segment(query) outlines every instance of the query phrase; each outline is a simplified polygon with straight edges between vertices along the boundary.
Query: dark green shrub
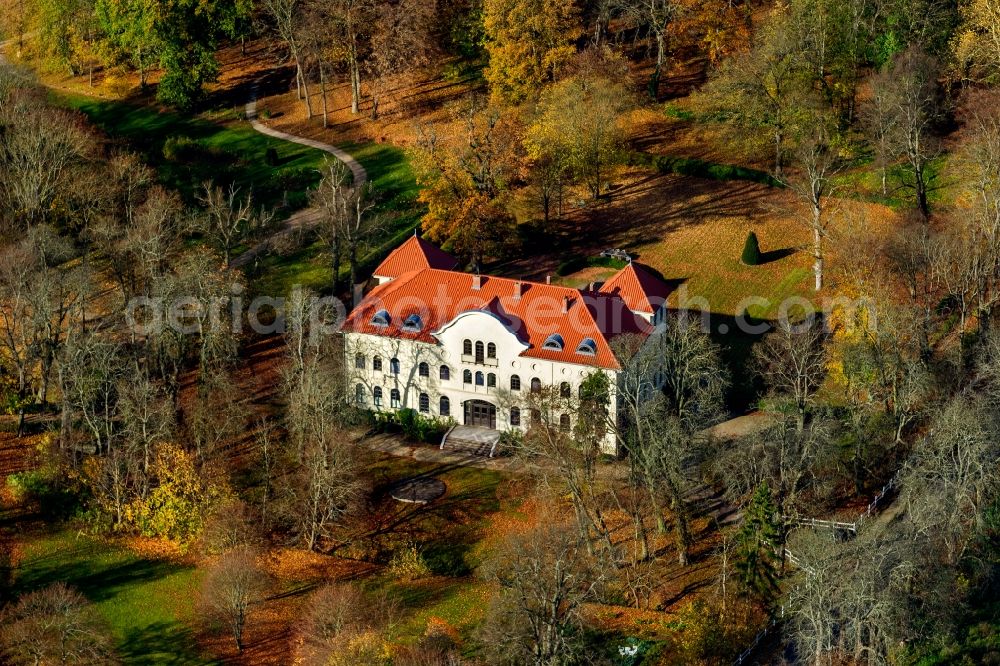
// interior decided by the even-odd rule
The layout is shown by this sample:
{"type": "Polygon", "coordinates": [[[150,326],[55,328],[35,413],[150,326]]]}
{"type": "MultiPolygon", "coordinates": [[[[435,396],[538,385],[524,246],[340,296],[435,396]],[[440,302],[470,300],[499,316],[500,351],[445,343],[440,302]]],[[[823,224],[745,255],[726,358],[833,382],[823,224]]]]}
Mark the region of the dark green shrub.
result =
{"type": "Polygon", "coordinates": [[[33,504],[37,507],[40,514],[48,518],[58,520],[67,518],[79,511],[82,499],[78,490],[71,487],[58,476],[58,470],[43,467],[38,469],[11,474],[7,476],[6,484],[14,496],[19,501],[33,504]]]}
{"type": "Polygon", "coordinates": [[[754,231],[750,231],[747,238],[742,252],[741,259],[744,264],[750,266],[755,266],[759,264],[761,260],[761,253],[758,239],[754,231]]]}
{"type": "Polygon", "coordinates": [[[405,408],[394,414],[389,413],[376,415],[377,428],[381,428],[381,431],[393,430],[396,426],[400,432],[409,439],[425,443],[439,443],[445,432],[452,423],[450,420],[440,420],[422,415],[412,408],[405,408]],[[384,422],[378,423],[379,418],[384,418],[384,422]]]}
{"type": "Polygon", "coordinates": [[[169,161],[188,161],[192,156],[198,152],[200,147],[197,141],[187,136],[171,136],[166,139],[163,145],[162,152],[164,158],[169,161]]]}
{"type": "Polygon", "coordinates": [[[561,263],[556,270],[556,275],[561,276],[565,276],[581,270],[587,266],[587,261],[585,257],[574,257],[561,263]]]}

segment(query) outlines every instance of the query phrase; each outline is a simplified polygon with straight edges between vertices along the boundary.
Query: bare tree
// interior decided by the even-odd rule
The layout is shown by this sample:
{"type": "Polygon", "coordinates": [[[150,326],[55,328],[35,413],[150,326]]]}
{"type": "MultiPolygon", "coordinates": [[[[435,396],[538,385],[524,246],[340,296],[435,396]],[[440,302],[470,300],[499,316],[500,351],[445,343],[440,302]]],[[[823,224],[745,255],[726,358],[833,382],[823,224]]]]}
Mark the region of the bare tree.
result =
{"type": "Polygon", "coordinates": [[[203,192],[199,197],[199,202],[205,207],[204,233],[222,254],[226,265],[230,265],[232,251],[241,243],[257,231],[266,228],[273,216],[269,213],[254,210],[250,193],[241,198],[238,188],[231,184],[227,190],[207,182],[203,186],[203,192]]]}
{"type": "Polygon", "coordinates": [[[333,266],[334,291],[338,288],[342,255],[346,254],[350,273],[349,278],[351,288],[356,284],[359,254],[383,228],[383,218],[374,212],[375,205],[372,186],[368,183],[358,187],[352,184],[352,173],[342,161],[328,158],[323,169],[323,177],[320,184],[311,196],[312,205],[321,211],[320,236],[329,245],[333,266]]]}
{"type": "Polygon", "coordinates": [[[302,638],[298,656],[302,663],[317,666],[341,662],[350,656],[350,646],[352,639],[369,633],[383,631],[394,626],[398,613],[396,601],[387,595],[370,595],[357,586],[350,583],[327,583],[313,593],[299,624],[298,634],[302,638]]]}
{"type": "Polygon", "coordinates": [[[764,482],[771,489],[775,506],[779,514],[782,541],[786,538],[788,530],[805,512],[806,507],[819,507],[837,479],[830,479],[824,468],[833,457],[835,422],[815,419],[801,431],[792,419],[782,419],[764,431],[741,439],[736,447],[726,443],[715,460],[715,468],[734,500],[745,497],[764,482]]]}
{"type": "Polygon", "coordinates": [[[432,35],[435,18],[435,4],[420,0],[402,0],[397,3],[382,3],[375,8],[375,29],[371,37],[370,53],[364,64],[369,74],[369,93],[371,101],[371,118],[378,119],[382,101],[388,91],[394,77],[408,70],[424,67],[430,63],[434,41],[432,35]]]}
{"type": "Polygon", "coordinates": [[[591,436],[580,436],[564,426],[564,418],[577,413],[579,404],[573,396],[565,396],[558,386],[544,386],[528,395],[527,408],[532,424],[517,450],[518,454],[529,460],[542,460],[547,464],[533,466],[541,485],[549,489],[557,496],[568,494],[572,503],[581,541],[592,551],[592,539],[601,542],[610,557],[614,559],[615,548],[611,539],[603,505],[602,488],[596,476],[598,461],[601,455],[600,438],[591,436]]]}
{"type": "Polygon", "coordinates": [[[95,666],[118,663],[113,651],[111,634],[91,604],[78,592],[63,583],[56,583],[48,587],[25,595],[5,610],[0,628],[0,652],[5,662],[15,666],[57,663],[95,666]]]}
{"type": "Polygon", "coordinates": [[[918,46],[912,46],[896,57],[891,66],[871,79],[871,87],[880,91],[865,112],[873,141],[885,143],[895,158],[905,160],[910,178],[902,184],[913,191],[917,210],[925,220],[929,215],[928,193],[931,186],[931,176],[927,169],[929,162],[939,154],[941,147],[933,132],[942,118],[943,104],[937,81],[939,70],[938,63],[918,46]]]}
{"type": "Polygon", "coordinates": [[[499,585],[502,591],[490,608],[481,633],[494,661],[498,663],[529,663],[552,666],[572,662],[582,647],[574,630],[581,626],[581,612],[583,604],[596,598],[605,577],[599,566],[588,554],[576,531],[555,521],[550,521],[526,534],[512,537],[489,563],[485,565],[487,577],[499,585]]]}
{"type": "Polygon", "coordinates": [[[836,120],[824,109],[812,109],[804,114],[805,120],[796,128],[795,145],[791,153],[798,168],[797,172],[785,174],[782,180],[808,207],[809,211],[806,224],[813,236],[814,287],[817,292],[822,288],[824,275],[824,240],[828,234],[830,220],[827,208],[827,201],[834,188],[834,178],[844,165],[841,142],[837,135],[836,120]]]}
{"type": "Polygon", "coordinates": [[[261,540],[258,523],[247,504],[238,499],[233,499],[221,503],[214,507],[206,517],[201,536],[201,544],[204,551],[210,555],[222,554],[244,548],[253,548],[258,546],[261,540]]]}
{"type": "Polygon", "coordinates": [[[116,390],[117,395],[116,412],[125,446],[133,451],[135,456],[140,462],[143,475],[140,495],[144,497],[148,489],[148,476],[156,445],[171,440],[175,430],[174,414],[168,399],[161,387],[153,382],[143,370],[133,366],[132,372],[125,372],[118,382],[116,390]]]}
{"type": "Polygon", "coordinates": [[[270,580],[258,563],[259,553],[251,547],[240,546],[222,555],[212,564],[204,579],[202,587],[202,602],[207,612],[225,622],[229,626],[238,650],[242,652],[244,645],[243,637],[247,618],[254,605],[262,601],[269,587],[270,580]]]}
{"type": "Polygon", "coordinates": [[[262,0],[261,6],[274,23],[275,31],[288,48],[289,54],[295,66],[296,82],[296,90],[298,99],[304,99],[308,118],[313,117],[308,87],[303,50],[300,41],[300,34],[303,24],[305,2],[301,0],[262,0]]]}
{"type": "Polygon", "coordinates": [[[633,25],[642,30],[646,30],[655,44],[656,56],[655,66],[649,82],[649,88],[650,96],[657,100],[659,93],[659,85],[666,62],[668,47],[667,41],[671,24],[677,16],[680,10],[678,3],[674,0],[623,0],[622,5],[622,13],[633,25]]]}
{"type": "Polygon", "coordinates": [[[947,403],[933,421],[930,435],[916,447],[904,467],[901,482],[907,514],[918,534],[936,546],[949,564],[954,565],[959,562],[968,547],[975,528],[982,519],[985,508],[995,497],[1000,486],[995,471],[1000,459],[1000,448],[997,444],[997,423],[990,409],[980,400],[959,396],[947,403]]]}
{"type": "Polygon", "coordinates": [[[17,216],[30,224],[45,220],[50,216],[54,200],[74,187],[73,174],[90,158],[96,142],[79,118],[65,111],[50,108],[22,95],[12,103],[4,105],[0,115],[6,126],[0,141],[0,163],[3,167],[5,175],[0,186],[0,198],[17,216]]]}
{"type": "Polygon", "coordinates": [[[826,375],[827,352],[826,345],[826,332],[821,321],[812,317],[797,324],[786,321],[781,322],[754,350],[754,360],[770,389],[776,394],[790,398],[796,408],[798,416],[798,428],[800,432],[804,426],[807,411],[826,375]]]}

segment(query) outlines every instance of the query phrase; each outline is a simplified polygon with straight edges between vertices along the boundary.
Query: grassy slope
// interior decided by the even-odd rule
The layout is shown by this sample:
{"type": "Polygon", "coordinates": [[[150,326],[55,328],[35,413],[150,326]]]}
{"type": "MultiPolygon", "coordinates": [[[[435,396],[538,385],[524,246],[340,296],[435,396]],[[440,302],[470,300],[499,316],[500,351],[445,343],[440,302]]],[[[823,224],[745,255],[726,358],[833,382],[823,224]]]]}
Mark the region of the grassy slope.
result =
{"type": "Polygon", "coordinates": [[[127,664],[196,664],[211,663],[195,650],[193,636],[188,624],[194,617],[194,592],[197,588],[199,573],[194,568],[163,560],[146,559],[120,546],[78,534],[71,529],[32,536],[24,542],[22,557],[14,572],[14,593],[19,594],[62,581],[76,588],[94,603],[110,625],[117,640],[119,653],[127,664]]]}
{"type": "Polygon", "coordinates": [[[280,207],[287,202],[286,213],[306,204],[305,191],[319,180],[318,170],[326,156],[324,152],[265,136],[253,130],[248,123],[235,121],[220,124],[200,117],[186,117],[174,112],[147,106],[70,94],[59,94],[55,97],[62,103],[81,112],[113,138],[121,140],[132,150],[139,152],[147,163],[156,169],[161,180],[165,185],[180,192],[190,204],[202,183],[208,180],[225,183],[232,182],[244,191],[252,191],[258,204],[270,207],[280,207]],[[169,160],[164,157],[163,145],[170,137],[184,137],[195,140],[203,150],[192,159],[169,160]],[[268,166],[266,158],[267,149],[274,149],[278,155],[277,166],[268,166]]]}

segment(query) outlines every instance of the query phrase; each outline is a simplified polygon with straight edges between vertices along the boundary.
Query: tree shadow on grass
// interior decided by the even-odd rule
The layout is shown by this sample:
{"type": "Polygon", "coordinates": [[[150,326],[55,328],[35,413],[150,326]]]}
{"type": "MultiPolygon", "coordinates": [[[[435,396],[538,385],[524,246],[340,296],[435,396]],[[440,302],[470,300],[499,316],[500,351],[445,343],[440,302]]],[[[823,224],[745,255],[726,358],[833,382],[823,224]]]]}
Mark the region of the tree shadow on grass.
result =
{"type": "Polygon", "coordinates": [[[117,652],[124,664],[148,664],[167,665],[208,664],[219,663],[204,658],[194,650],[195,636],[190,629],[179,623],[158,622],[129,630],[119,644],[117,652]]]}
{"type": "Polygon", "coordinates": [[[68,549],[62,548],[38,558],[32,558],[22,562],[15,574],[15,593],[20,594],[59,582],[63,582],[77,589],[92,602],[104,601],[115,597],[120,591],[140,583],[164,578],[187,568],[169,561],[136,559],[106,563],[101,560],[109,555],[98,544],[82,541],[68,549]]]}
{"type": "Polygon", "coordinates": [[[764,265],[781,260],[798,252],[798,248],[790,247],[760,253],[761,254],[758,265],[764,265]]]}

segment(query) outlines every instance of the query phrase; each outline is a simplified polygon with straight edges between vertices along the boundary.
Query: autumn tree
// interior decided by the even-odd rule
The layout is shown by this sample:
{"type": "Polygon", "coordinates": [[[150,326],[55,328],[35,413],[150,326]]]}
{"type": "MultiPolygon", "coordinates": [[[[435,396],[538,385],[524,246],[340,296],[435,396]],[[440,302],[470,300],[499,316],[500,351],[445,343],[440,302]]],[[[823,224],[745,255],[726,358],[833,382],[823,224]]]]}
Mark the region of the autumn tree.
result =
{"type": "Polygon", "coordinates": [[[786,12],[779,7],[757,31],[752,47],[748,52],[734,55],[723,62],[717,74],[706,85],[696,98],[698,107],[710,113],[720,114],[726,123],[726,129],[734,134],[742,141],[756,148],[766,136],[771,145],[773,170],[776,177],[782,177],[787,157],[789,135],[795,125],[804,98],[809,90],[809,75],[803,72],[802,46],[798,39],[793,25],[786,12]]]}
{"type": "Polygon", "coordinates": [[[70,663],[91,666],[102,666],[118,663],[112,648],[113,636],[97,611],[82,594],[63,583],[56,583],[50,586],[24,595],[4,610],[0,627],[0,652],[5,662],[16,666],[55,663],[65,664],[70,663]]]}
{"type": "Polygon", "coordinates": [[[959,5],[962,21],[956,32],[954,43],[955,56],[963,74],[975,81],[995,82],[1000,74],[1000,9],[994,0],[972,0],[959,5]]]}
{"type": "Polygon", "coordinates": [[[575,42],[583,34],[579,10],[573,0],[485,0],[483,18],[486,48],[490,63],[485,75],[495,100],[518,102],[534,95],[543,83],[553,81],[560,67],[570,60],[575,51],[575,42]]]}
{"type": "Polygon", "coordinates": [[[147,88],[149,73],[158,62],[162,45],[157,31],[157,6],[147,0],[95,0],[95,15],[102,34],[101,45],[104,57],[108,64],[117,65],[124,65],[139,75],[140,87],[143,91],[147,88]]]}
{"type": "Polygon", "coordinates": [[[262,602],[270,583],[268,576],[258,563],[259,553],[251,547],[239,546],[223,554],[212,564],[205,577],[202,586],[202,602],[208,614],[219,619],[227,624],[240,653],[244,648],[244,631],[248,616],[255,605],[262,602]]]}
{"type": "Polygon", "coordinates": [[[580,61],[576,73],[555,83],[542,94],[536,117],[526,133],[525,143],[529,157],[542,172],[544,212],[547,218],[552,193],[561,187],[561,180],[566,171],[585,184],[593,197],[597,198],[604,188],[609,169],[618,159],[623,137],[619,118],[630,106],[631,93],[626,83],[628,70],[620,59],[606,51],[588,53],[580,61]],[[586,59],[599,60],[598,66],[587,66],[586,59]]]}
{"type": "Polygon", "coordinates": [[[513,116],[494,106],[482,107],[475,101],[459,112],[460,129],[448,135],[440,135],[434,130],[422,131],[414,157],[418,182],[422,188],[418,199],[429,207],[422,221],[423,229],[431,240],[478,264],[490,257],[502,256],[517,244],[516,220],[507,207],[512,182],[520,170],[521,129],[513,116]]]}
{"type": "Polygon", "coordinates": [[[83,61],[93,60],[93,50],[97,36],[93,0],[39,0],[38,5],[38,18],[40,26],[40,40],[50,56],[66,69],[71,76],[78,76],[83,69],[83,61]]]}

